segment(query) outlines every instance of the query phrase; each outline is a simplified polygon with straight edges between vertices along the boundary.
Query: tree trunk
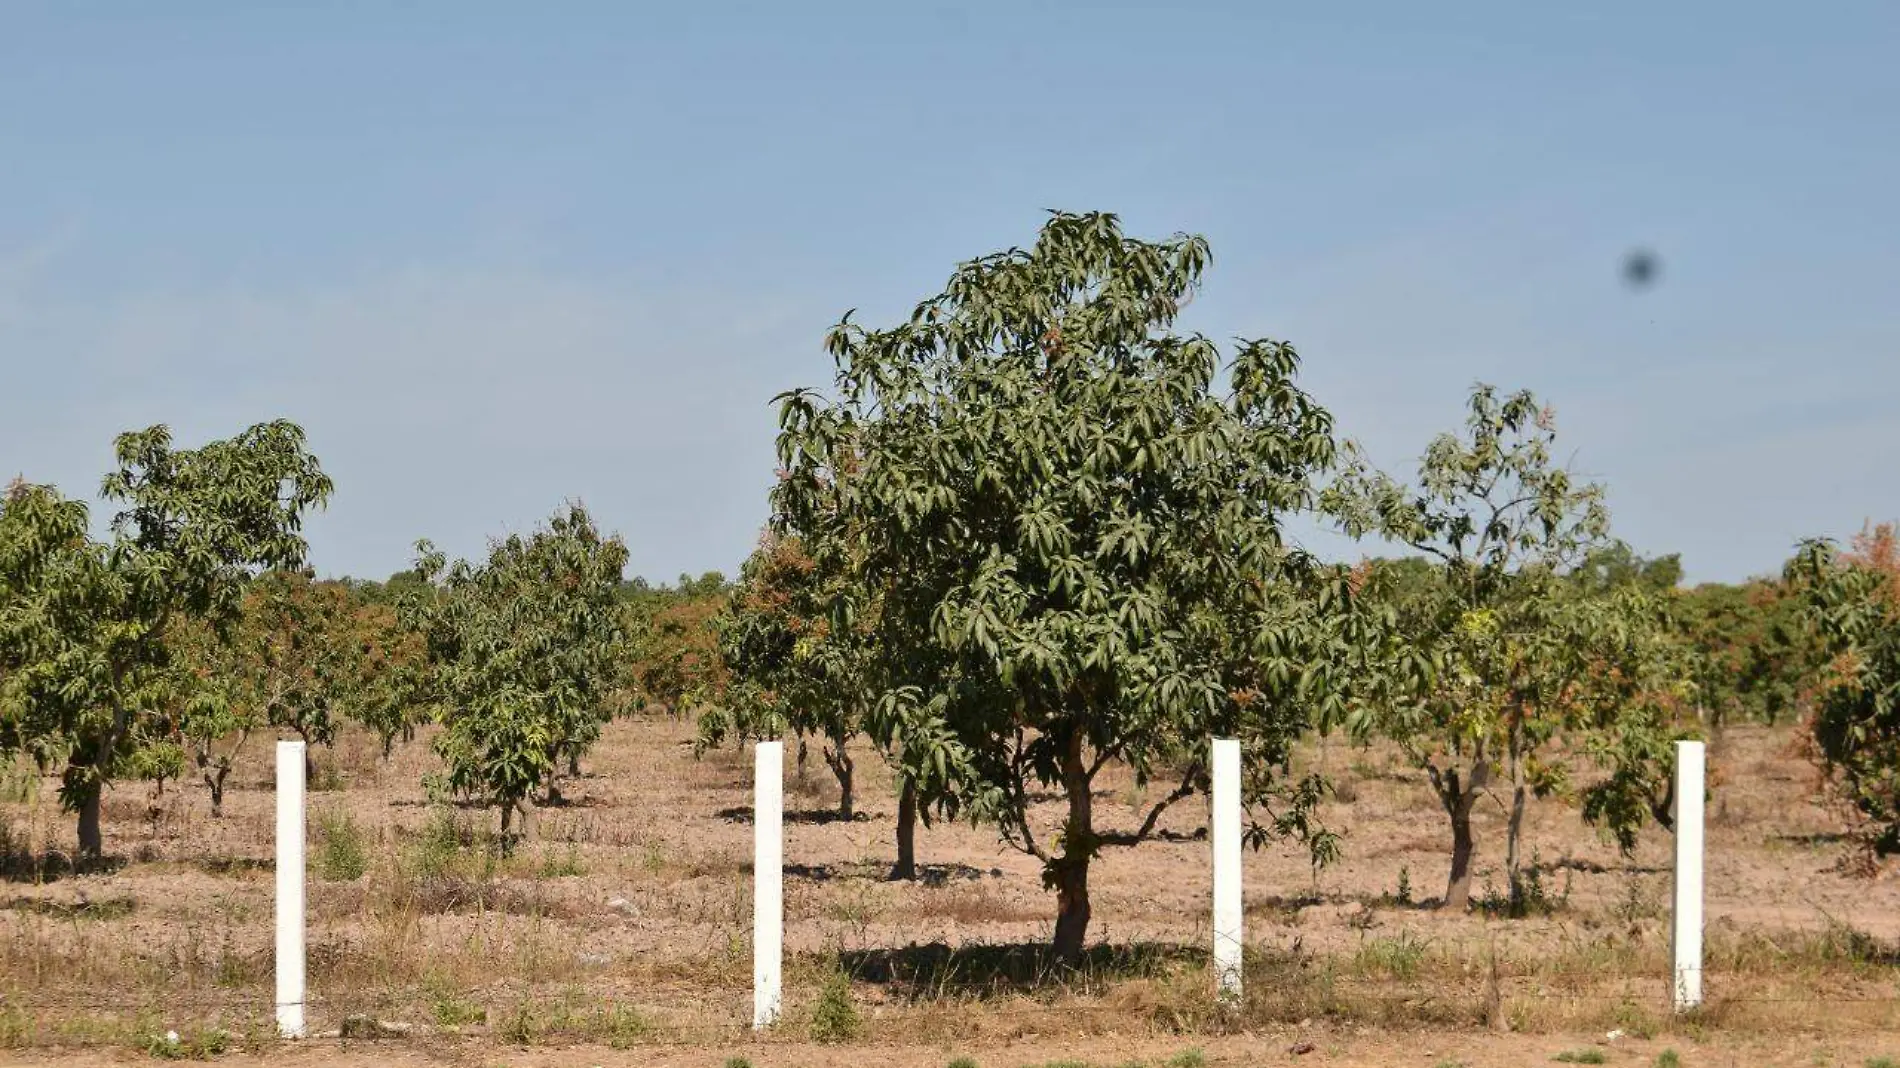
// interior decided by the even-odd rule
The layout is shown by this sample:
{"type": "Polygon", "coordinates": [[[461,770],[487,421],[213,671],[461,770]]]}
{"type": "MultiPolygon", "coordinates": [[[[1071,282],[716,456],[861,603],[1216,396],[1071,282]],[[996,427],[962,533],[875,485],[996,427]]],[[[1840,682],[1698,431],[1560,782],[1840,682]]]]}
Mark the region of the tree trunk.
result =
{"type": "Polygon", "coordinates": [[[574,748],[570,748],[568,752],[568,777],[578,780],[582,774],[579,761],[578,750],[574,748]]]}
{"type": "Polygon", "coordinates": [[[314,762],[314,752],[306,737],[304,755],[304,768],[306,785],[307,789],[312,788],[316,778],[316,766],[314,762]]]}
{"type": "Polygon", "coordinates": [[[1450,812],[1453,834],[1453,844],[1450,875],[1443,907],[1448,911],[1463,912],[1469,908],[1471,877],[1471,863],[1475,846],[1470,817],[1474,792],[1467,792],[1450,812]]]}
{"type": "Polygon", "coordinates": [[[847,751],[845,738],[834,738],[824,752],[824,758],[838,780],[841,793],[838,812],[839,818],[847,822],[852,820],[855,814],[854,797],[854,763],[847,751]]]}
{"type": "Polygon", "coordinates": [[[533,827],[528,797],[506,798],[501,802],[501,835],[504,840],[504,849],[511,830],[516,826],[515,815],[519,816],[517,836],[524,841],[532,836],[533,827]]]}
{"type": "Polygon", "coordinates": [[[222,805],[226,778],[230,769],[229,764],[222,764],[213,769],[207,769],[204,774],[204,779],[210,792],[211,814],[213,818],[222,818],[222,805]]]}
{"type": "Polygon", "coordinates": [[[1097,845],[1092,827],[1092,801],[1089,776],[1082,758],[1082,737],[1078,731],[1070,740],[1062,760],[1062,776],[1069,806],[1069,815],[1063,838],[1063,854],[1050,862],[1051,872],[1058,896],[1058,914],[1052,951],[1059,962],[1071,967],[1081,964],[1085,937],[1091,914],[1088,881],[1089,868],[1097,845]]]}
{"type": "Polygon", "coordinates": [[[1070,967],[1078,967],[1082,962],[1084,943],[1091,912],[1088,885],[1090,858],[1086,853],[1077,856],[1067,850],[1056,862],[1056,884],[1058,896],[1058,913],[1052,950],[1058,962],[1070,967]]]}
{"type": "Polygon", "coordinates": [[[915,830],[917,819],[917,802],[915,781],[908,776],[904,776],[901,787],[898,811],[896,841],[896,860],[889,877],[891,881],[908,881],[917,878],[915,859],[915,830]]]}
{"type": "Polygon", "coordinates": [[[77,821],[77,832],[80,858],[84,860],[98,860],[103,854],[103,840],[101,824],[101,803],[102,787],[94,785],[83,794],[78,810],[77,821]]]}
{"type": "Polygon", "coordinates": [[[1472,859],[1476,844],[1471,825],[1472,812],[1490,776],[1490,765],[1481,748],[1463,776],[1456,768],[1441,774],[1431,770],[1433,785],[1452,825],[1453,843],[1451,867],[1445,899],[1441,907],[1448,911],[1463,912],[1469,907],[1472,859]]]}
{"type": "Polygon", "coordinates": [[[808,764],[808,747],[806,738],[802,734],[798,737],[796,757],[796,778],[801,785],[807,780],[808,764]]]}
{"type": "Polygon", "coordinates": [[[1510,758],[1513,795],[1507,830],[1507,876],[1512,909],[1514,913],[1522,906],[1521,849],[1522,828],[1528,800],[1528,788],[1523,757],[1515,751],[1510,758]]]}

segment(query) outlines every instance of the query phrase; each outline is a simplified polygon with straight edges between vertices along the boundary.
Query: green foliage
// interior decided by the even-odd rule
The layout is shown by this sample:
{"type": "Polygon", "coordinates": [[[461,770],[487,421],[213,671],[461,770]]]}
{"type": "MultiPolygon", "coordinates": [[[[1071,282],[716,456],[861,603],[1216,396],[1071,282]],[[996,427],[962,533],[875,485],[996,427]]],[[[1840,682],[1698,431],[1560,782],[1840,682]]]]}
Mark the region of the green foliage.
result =
{"type": "Polygon", "coordinates": [[[978,1065],[974,1058],[967,1056],[958,1056],[947,1063],[945,1068],[978,1068],[978,1065]]]}
{"type": "Polygon", "coordinates": [[[1175,1055],[1166,1062],[1166,1068],[1205,1068],[1206,1058],[1202,1051],[1198,1049],[1189,1049],[1175,1055]]]}
{"type": "MultiPolygon", "coordinates": [[[[1664,1049],[1656,1058],[1654,1068],[1681,1068],[1681,1060],[1679,1054],[1674,1049],[1664,1049]]],[[[1876,1068],[1871,1064],[1869,1068],[1876,1068]]]]}
{"type": "Polygon", "coordinates": [[[1694,655],[1687,663],[1698,714],[1716,728],[1734,720],[1774,724],[1790,718],[1805,718],[1811,709],[1818,675],[1825,668],[1826,650],[1804,615],[1803,601],[1787,581],[1759,579],[1739,585],[1707,584],[1681,591],[1673,602],[1673,615],[1694,655]]]}
{"type": "Polygon", "coordinates": [[[544,784],[553,799],[563,758],[577,759],[597,738],[613,712],[609,702],[624,636],[615,596],[627,555],[620,539],[602,537],[583,508],[573,505],[526,538],[516,535],[494,543],[486,564],[450,563],[426,542],[420,543],[418,569],[434,588],[413,594],[400,605],[403,620],[423,635],[429,671],[424,683],[445,729],[434,740],[451,791],[500,808],[503,833],[532,790],[544,784]]]}
{"type": "Polygon", "coordinates": [[[153,1032],[144,1035],[138,1044],[147,1055],[158,1059],[170,1060],[189,1059],[209,1059],[229,1052],[233,1045],[233,1036],[223,1029],[213,1027],[200,1029],[187,1034],[181,1034],[175,1031],[153,1032]]]}
{"type": "Polygon", "coordinates": [[[752,1068],[752,1063],[747,1057],[734,1055],[728,1058],[725,1062],[724,1068],[752,1068]]]}
{"type": "Polygon", "coordinates": [[[729,738],[775,738],[789,731],[801,738],[816,737],[823,741],[823,757],[840,782],[840,817],[853,816],[853,762],[846,746],[852,737],[875,726],[859,683],[865,658],[858,628],[834,629],[824,611],[841,576],[824,574],[795,539],[768,534],[742,568],[741,577],[713,624],[718,640],[718,654],[730,673],[721,694],[701,694],[699,748],[717,745],[729,738]]]}
{"type": "Polygon", "coordinates": [[[721,701],[728,681],[728,669],[720,653],[717,619],[732,592],[722,573],[709,572],[695,580],[682,574],[678,585],[653,587],[640,578],[623,585],[618,593],[626,609],[631,650],[627,662],[628,684],[646,701],[660,704],[674,714],[682,714],[698,703],[721,701]]]}
{"type": "Polygon", "coordinates": [[[418,835],[410,842],[404,853],[405,874],[410,878],[427,880],[441,877],[452,870],[465,850],[474,841],[474,835],[458,818],[453,810],[445,806],[439,806],[434,809],[418,835]]]}
{"type": "Polygon", "coordinates": [[[586,871],[577,847],[570,844],[565,851],[558,853],[546,850],[542,854],[538,870],[539,876],[544,879],[576,877],[584,875],[586,871]]]}
{"type": "Polygon", "coordinates": [[[1368,596],[1385,606],[1391,628],[1380,648],[1375,684],[1348,720],[1356,734],[1390,736],[1425,774],[1452,824],[1452,863],[1445,904],[1458,909],[1468,904],[1474,847],[1470,813],[1501,770],[1512,786],[1506,862],[1514,902],[1521,896],[1521,820],[1532,796],[1571,793],[1571,768],[1550,755],[1550,743],[1562,733],[1601,733],[1590,752],[1614,771],[1585,812],[1625,841],[1634,834],[1668,780],[1669,741],[1673,740],[1670,645],[1660,595],[1645,588],[1673,584],[1679,568],[1643,564],[1610,540],[1602,487],[1580,482],[1552,461],[1555,421],[1528,391],[1504,396],[1481,384],[1471,394],[1465,434],[1441,434],[1422,455],[1415,487],[1372,469],[1350,446],[1344,471],[1322,497],[1322,505],[1353,537],[1376,536],[1414,548],[1426,559],[1368,566],[1368,596]]]}
{"type": "Polygon", "coordinates": [[[171,735],[173,717],[191,686],[167,639],[172,624],[200,618],[222,635],[237,616],[245,580],[259,569],[296,567],[303,559],[302,515],[328,498],[332,484],[305,449],[302,429],[283,421],[254,426],[236,437],[191,450],[175,449],[165,426],[119,435],[115,448],[118,466],[103,482],[102,496],[119,506],[107,541],[90,538],[87,508],[49,486],[12,485],[0,509],[0,748],[25,752],[45,768],[62,768],[61,803],[79,813],[81,854],[97,856],[102,846],[97,824],[99,797],[140,743],[171,735]]]}
{"type": "Polygon", "coordinates": [[[443,1027],[458,1027],[487,1022],[487,1011],[478,1004],[467,998],[451,984],[442,978],[432,976],[425,984],[425,992],[429,1000],[432,1018],[437,1025],[443,1027]]]}
{"type": "Polygon", "coordinates": [[[1305,814],[1318,789],[1279,794],[1293,741],[1314,717],[1339,707],[1345,577],[1284,544],[1279,521],[1308,502],[1311,476],[1332,459],[1331,417],[1293,384],[1298,358],[1289,344],[1246,341],[1225,367],[1213,341],[1171,330],[1209,258],[1205,241],[1184,236],[1156,244],[1123,237],[1115,216],[1055,214],[1032,247],[967,262],[903,324],[871,331],[845,317],[827,341],[838,366],[833,403],[804,390],[782,395],[774,530],[797,538],[831,585],[826,614],[838,630],[861,635],[857,701],[887,723],[901,770],[942,782],[944,807],[993,822],[1012,845],[1041,859],[1058,899],[1057,949],[1073,960],[1087,924],[1087,867],[1103,846],[1143,841],[1166,805],[1205,787],[1204,747],[1209,736],[1241,736],[1249,759],[1249,794],[1270,812],[1261,834],[1315,832],[1305,814]],[[1165,766],[1180,778],[1140,828],[1111,834],[1096,828],[1088,798],[1095,774],[1112,760],[1127,763],[1142,783],[1165,766]],[[1034,784],[1059,786],[1071,812],[1055,842],[1039,841],[1026,816],[1034,784]]]}
{"type": "Polygon", "coordinates": [[[814,1041],[824,1043],[844,1042],[856,1038],[862,1030],[862,1019],[853,999],[848,976],[841,972],[835,972],[827,978],[813,1007],[809,1027],[809,1036],[814,1041]]]}
{"type": "Polygon", "coordinates": [[[404,724],[384,722],[396,682],[413,678],[415,641],[397,634],[393,614],[386,606],[362,604],[350,583],[317,581],[305,570],[277,570],[261,575],[247,585],[237,617],[221,633],[199,624],[175,630],[180,659],[191,668],[195,683],[184,703],[179,726],[211,795],[214,815],[220,815],[225,781],[251,732],[265,725],[291,731],[304,740],[312,788],[317,788],[315,746],[332,744],[340,712],[370,724],[383,737],[385,750],[404,724]]]}
{"type": "Polygon", "coordinates": [[[603,1008],[591,1022],[594,1032],[601,1035],[608,1047],[618,1050],[628,1049],[652,1032],[652,1023],[636,1009],[616,1004],[603,1008]]]}
{"type": "Polygon", "coordinates": [[[1603,1064],[1607,1062],[1607,1057],[1602,1050],[1594,1048],[1582,1048],[1560,1052],[1551,1059],[1559,1063],[1582,1064],[1603,1064]]]}
{"type": "Polygon", "coordinates": [[[368,872],[370,857],[364,834],[351,815],[339,812],[324,812],[317,816],[318,844],[314,865],[319,878],[326,881],[354,881],[368,872]]]}
{"type": "Polygon", "coordinates": [[[1373,939],[1362,943],[1355,957],[1355,966],[1364,974],[1403,980],[1416,978],[1427,956],[1430,944],[1407,931],[1393,937],[1373,939]]]}
{"type": "Polygon", "coordinates": [[[149,740],[142,740],[129,752],[120,765],[119,771],[124,777],[156,783],[161,787],[164,782],[177,780],[183,775],[185,764],[184,748],[176,742],[161,738],[149,740]]]}
{"type": "Polygon", "coordinates": [[[1789,568],[1789,578],[1799,588],[1812,621],[1834,661],[1820,691],[1811,723],[1814,749],[1838,794],[1863,825],[1866,843],[1878,855],[1900,851],[1900,576],[1900,567],[1895,567],[1892,530],[1886,527],[1884,541],[1874,541],[1858,560],[1844,558],[1827,542],[1806,542],[1789,568]]]}

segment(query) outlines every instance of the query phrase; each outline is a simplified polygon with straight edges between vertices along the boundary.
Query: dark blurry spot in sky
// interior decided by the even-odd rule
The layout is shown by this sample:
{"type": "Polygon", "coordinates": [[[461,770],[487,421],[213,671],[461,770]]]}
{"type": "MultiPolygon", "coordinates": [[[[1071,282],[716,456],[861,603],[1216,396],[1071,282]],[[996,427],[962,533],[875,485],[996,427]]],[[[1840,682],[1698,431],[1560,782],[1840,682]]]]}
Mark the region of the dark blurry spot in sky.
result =
{"type": "Polygon", "coordinates": [[[1632,288],[1638,289],[1646,288],[1655,282],[1660,272],[1660,263],[1655,253],[1646,249],[1638,249],[1629,253],[1624,260],[1622,271],[1625,282],[1632,288]]]}

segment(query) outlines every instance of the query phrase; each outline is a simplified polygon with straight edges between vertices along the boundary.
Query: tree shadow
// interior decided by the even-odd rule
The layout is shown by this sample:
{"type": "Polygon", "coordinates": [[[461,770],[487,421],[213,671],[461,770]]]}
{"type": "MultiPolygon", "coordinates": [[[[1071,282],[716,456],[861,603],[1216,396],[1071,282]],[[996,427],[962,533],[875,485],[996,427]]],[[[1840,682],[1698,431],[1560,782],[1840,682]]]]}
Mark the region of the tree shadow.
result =
{"type": "Polygon", "coordinates": [[[275,870],[274,860],[266,858],[218,856],[201,858],[194,862],[196,867],[208,874],[226,876],[239,876],[250,873],[271,871],[275,870]]]}
{"type": "Polygon", "coordinates": [[[1540,874],[1547,874],[1563,871],[1600,875],[1609,874],[1662,874],[1670,870],[1666,867],[1643,865],[1633,863],[1611,866],[1584,859],[1566,857],[1558,860],[1527,865],[1526,870],[1540,874]]]}
{"type": "Polygon", "coordinates": [[[1815,832],[1804,834],[1779,834],[1774,836],[1775,840],[1810,848],[1855,844],[1859,841],[1853,834],[1842,832],[1815,832]]]}
{"type": "Polygon", "coordinates": [[[1268,895],[1254,899],[1248,908],[1248,912],[1270,912],[1293,913],[1305,908],[1356,904],[1367,910],[1430,912],[1438,910],[1442,905],[1442,898],[1416,898],[1404,901],[1388,893],[1353,892],[1348,893],[1308,891],[1301,893],[1282,895],[1268,895]]]}
{"type": "Polygon", "coordinates": [[[63,920],[85,919],[104,920],[118,919],[130,915],[135,909],[135,901],[130,896],[93,900],[83,900],[75,902],[64,902],[38,898],[16,897],[10,901],[0,902],[0,910],[20,912],[53,917],[63,920]]]}
{"type": "Polygon", "coordinates": [[[848,951],[839,956],[841,967],[854,979],[887,987],[894,998],[934,999],[946,992],[983,996],[1021,993],[1056,983],[1072,986],[1141,978],[1157,978],[1184,964],[1205,964],[1208,955],[1205,949],[1161,943],[1099,944],[1085,948],[1081,962],[1071,967],[1056,958],[1047,943],[969,944],[954,947],[941,942],[895,948],[848,951]]]}
{"type": "Polygon", "coordinates": [[[787,878],[802,879],[815,882],[827,882],[837,879],[849,877],[850,873],[839,866],[824,864],[811,865],[803,864],[783,864],[782,874],[787,878]]]}
{"type": "MultiPolygon", "coordinates": [[[[839,823],[867,823],[882,817],[882,813],[859,811],[847,819],[833,809],[808,809],[783,812],[784,823],[802,825],[825,825],[839,823]]],[[[748,804],[720,810],[714,814],[719,819],[734,823],[749,824],[754,822],[754,808],[748,804]]]]}
{"type": "Polygon", "coordinates": [[[0,853],[0,882],[42,884],[55,882],[68,877],[94,875],[109,875],[120,871],[128,865],[129,859],[124,855],[116,854],[78,860],[63,851],[51,848],[36,854],[8,843],[0,853]]]}
{"type": "Polygon", "coordinates": [[[917,866],[916,882],[926,887],[937,888],[947,885],[953,881],[974,881],[986,878],[1001,878],[1004,873],[1000,868],[981,869],[969,865],[950,863],[946,864],[921,864],[917,866]]]}

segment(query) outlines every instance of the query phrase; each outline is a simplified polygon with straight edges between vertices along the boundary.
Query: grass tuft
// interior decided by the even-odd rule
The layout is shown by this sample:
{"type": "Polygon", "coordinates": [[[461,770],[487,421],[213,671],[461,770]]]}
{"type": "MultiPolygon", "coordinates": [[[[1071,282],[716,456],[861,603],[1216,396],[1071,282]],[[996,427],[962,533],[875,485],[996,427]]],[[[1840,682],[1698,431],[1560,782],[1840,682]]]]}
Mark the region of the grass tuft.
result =
{"type": "Polygon", "coordinates": [[[813,1008],[808,1031],[812,1040],[823,1043],[843,1042],[856,1038],[862,1029],[862,1019],[852,998],[849,979],[841,970],[828,977],[813,1008]]]}
{"type": "Polygon", "coordinates": [[[333,882],[348,882],[361,878],[369,869],[369,853],[364,835],[352,816],[340,813],[330,812],[317,815],[319,845],[315,861],[316,873],[321,880],[333,882]]]}

